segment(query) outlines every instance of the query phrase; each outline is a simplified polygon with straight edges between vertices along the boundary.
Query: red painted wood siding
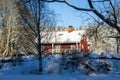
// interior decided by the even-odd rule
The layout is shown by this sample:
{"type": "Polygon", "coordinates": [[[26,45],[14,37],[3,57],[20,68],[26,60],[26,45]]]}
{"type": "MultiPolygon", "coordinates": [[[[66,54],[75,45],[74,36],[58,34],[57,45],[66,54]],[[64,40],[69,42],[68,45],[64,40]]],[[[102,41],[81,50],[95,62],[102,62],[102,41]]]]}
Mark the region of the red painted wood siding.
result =
{"type": "Polygon", "coordinates": [[[71,44],[61,44],[60,47],[62,49],[71,49],[71,44]]]}
{"type": "Polygon", "coordinates": [[[42,49],[47,50],[52,49],[52,44],[48,44],[43,46],[45,47],[42,49]]]}

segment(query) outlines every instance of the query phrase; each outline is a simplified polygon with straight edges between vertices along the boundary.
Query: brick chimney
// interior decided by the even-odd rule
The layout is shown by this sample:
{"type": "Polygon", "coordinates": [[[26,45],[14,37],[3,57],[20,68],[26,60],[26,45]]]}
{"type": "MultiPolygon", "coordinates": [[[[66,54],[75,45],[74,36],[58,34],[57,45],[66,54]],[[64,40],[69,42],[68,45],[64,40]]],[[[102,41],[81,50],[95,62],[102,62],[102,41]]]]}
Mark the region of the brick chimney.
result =
{"type": "Polygon", "coordinates": [[[70,32],[74,31],[74,30],[73,26],[68,26],[68,32],[70,32]]]}

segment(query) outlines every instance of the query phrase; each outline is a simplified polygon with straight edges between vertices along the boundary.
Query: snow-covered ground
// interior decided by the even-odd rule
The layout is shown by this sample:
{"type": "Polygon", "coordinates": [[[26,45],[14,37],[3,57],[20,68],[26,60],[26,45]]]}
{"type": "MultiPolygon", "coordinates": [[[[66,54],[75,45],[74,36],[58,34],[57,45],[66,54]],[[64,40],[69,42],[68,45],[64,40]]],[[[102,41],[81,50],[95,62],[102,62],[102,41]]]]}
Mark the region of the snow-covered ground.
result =
{"type": "Polygon", "coordinates": [[[65,74],[56,74],[52,75],[51,74],[47,75],[6,75],[2,76],[4,75],[0,76],[0,80],[120,80],[120,76],[116,75],[104,75],[104,74],[92,76],[83,75],[73,74],[67,74],[69,75],[65,74]]]}
{"type": "MultiPolygon", "coordinates": [[[[111,60],[112,57],[113,58],[120,58],[120,55],[118,54],[108,53],[107,55],[103,53],[101,54],[92,53],[88,56],[94,58],[96,58],[106,56],[108,57],[106,58],[110,58],[110,60],[107,59],[107,63],[108,61],[111,65],[110,67],[111,69],[112,70],[106,73],[105,71],[101,72],[94,72],[87,74],[83,73],[84,69],[79,71],[80,70],[71,71],[70,69],[66,70],[61,70],[60,61],[60,59],[63,57],[60,55],[54,55],[46,57],[43,58],[43,74],[41,75],[37,74],[38,68],[39,67],[38,64],[38,60],[33,56],[23,57],[22,59],[25,61],[21,62],[12,62],[0,63],[0,80],[28,80],[26,79],[31,80],[120,80],[120,69],[119,65],[120,61],[118,60],[111,60]]],[[[102,65],[100,64],[101,60],[97,59],[97,60],[95,59],[96,60],[91,60],[91,62],[93,62],[95,64],[102,65]]],[[[70,67],[69,65],[68,67],[70,67]]],[[[86,61],[87,63],[87,60],[86,61]]]]}

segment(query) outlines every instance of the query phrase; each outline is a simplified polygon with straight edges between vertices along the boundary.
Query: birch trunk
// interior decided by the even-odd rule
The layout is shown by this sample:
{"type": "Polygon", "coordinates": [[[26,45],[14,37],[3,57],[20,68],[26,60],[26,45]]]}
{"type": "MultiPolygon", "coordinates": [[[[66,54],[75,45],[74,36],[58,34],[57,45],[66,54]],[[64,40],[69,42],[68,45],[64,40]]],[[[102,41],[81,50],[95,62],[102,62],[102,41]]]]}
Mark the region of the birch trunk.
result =
{"type": "Polygon", "coordinates": [[[15,21],[15,17],[13,15],[13,11],[11,7],[9,14],[10,13],[8,17],[7,24],[8,31],[7,38],[7,42],[5,47],[5,51],[3,52],[3,56],[6,57],[7,56],[11,56],[12,58],[13,54],[13,51],[11,51],[11,49],[14,50],[11,48],[10,43],[11,38],[12,28],[14,25],[15,21]]]}

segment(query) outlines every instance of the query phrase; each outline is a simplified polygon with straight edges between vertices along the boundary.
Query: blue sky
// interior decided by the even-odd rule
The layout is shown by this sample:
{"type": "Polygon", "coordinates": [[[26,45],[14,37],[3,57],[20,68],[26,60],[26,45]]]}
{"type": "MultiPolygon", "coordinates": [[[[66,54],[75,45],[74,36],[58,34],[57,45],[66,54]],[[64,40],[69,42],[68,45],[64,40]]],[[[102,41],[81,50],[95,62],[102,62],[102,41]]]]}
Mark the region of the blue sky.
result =
{"type": "MultiPolygon", "coordinates": [[[[69,27],[67,26],[71,25],[76,28],[79,28],[81,26],[85,26],[88,24],[85,22],[87,15],[84,14],[80,11],[78,11],[70,7],[63,3],[59,3],[55,2],[53,3],[49,3],[50,10],[51,9],[53,9],[57,15],[57,25],[60,26],[69,27]]],[[[88,7],[87,2],[86,1],[88,0],[75,0],[77,1],[73,0],[69,0],[71,3],[81,7],[88,7]]]]}

